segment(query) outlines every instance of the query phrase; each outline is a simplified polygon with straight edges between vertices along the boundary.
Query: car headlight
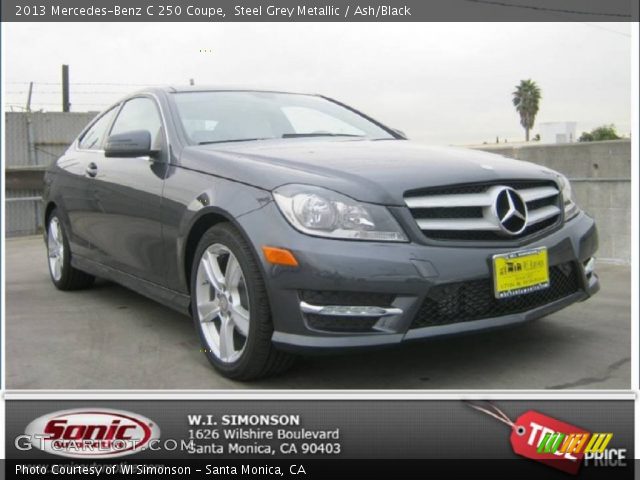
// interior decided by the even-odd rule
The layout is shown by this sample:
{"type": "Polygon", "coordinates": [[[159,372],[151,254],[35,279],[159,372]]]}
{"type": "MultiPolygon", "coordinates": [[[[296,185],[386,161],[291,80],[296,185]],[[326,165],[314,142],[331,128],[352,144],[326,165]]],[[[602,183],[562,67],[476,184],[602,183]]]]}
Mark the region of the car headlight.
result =
{"type": "Polygon", "coordinates": [[[404,242],[409,241],[401,228],[386,207],[370,204],[365,204],[333,191],[318,187],[306,185],[286,185],[276,189],[273,194],[279,208],[293,227],[304,233],[315,236],[344,239],[397,242],[404,242]]]}
{"type": "Polygon", "coordinates": [[[580,211],[573,199],[571,186],[569,180],[563,175],[558,175],[558,179],[564,204],[564,213],[565,221],[569,220],[577,215],[580,211]]]}

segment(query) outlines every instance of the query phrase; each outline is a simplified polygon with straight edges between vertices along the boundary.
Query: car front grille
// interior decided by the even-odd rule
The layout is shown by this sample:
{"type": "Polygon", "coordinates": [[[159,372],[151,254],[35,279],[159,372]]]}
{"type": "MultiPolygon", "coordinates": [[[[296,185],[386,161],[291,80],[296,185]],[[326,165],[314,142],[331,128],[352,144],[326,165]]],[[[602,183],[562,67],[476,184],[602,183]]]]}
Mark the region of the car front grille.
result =
{"type": "Polygon", "coordinates": [[[550,284],[549,288],[530,293],[503,299],[498,299],[494,297],[493,283],[491,278],[440,285],[432,288],[415,316],[411,326],[412,329],[450,324],[491,318],[520,313],[548,304],[577,292],[581,288],[577,269],[573,263],[564,263],[550,268],[550,284]]]}
{"type": "Polygon", "coordinates": [[[476,184],[468,184],[413,190],[405,193],[404,200],[422,233],[428,238],[436,240],[475,241],[497,241],[502,242],[522,239],[551,228],[561,222],[561,196],[557,184],[552,181],[522,181],[515,180],[476,184]],[[526,203],[528,215],[527,226],[522,232],[515,235],[507,235],[501,229],[493,212],[494,194],[501,187],[509,187],[515,190],[526,203]]]}

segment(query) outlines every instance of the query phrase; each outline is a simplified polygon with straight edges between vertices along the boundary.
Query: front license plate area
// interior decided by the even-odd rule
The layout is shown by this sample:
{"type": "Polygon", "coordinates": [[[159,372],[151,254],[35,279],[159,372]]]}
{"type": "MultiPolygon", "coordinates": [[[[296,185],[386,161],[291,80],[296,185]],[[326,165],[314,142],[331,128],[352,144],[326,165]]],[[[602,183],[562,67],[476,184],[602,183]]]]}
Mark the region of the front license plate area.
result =
{"type": "Polygon", "coordinates": [[[544,289],[549,287],[548,253],[545,247],[540,248],[495,255],[493,257],[494,295],[499,299],[512,297],[544,289]]]}

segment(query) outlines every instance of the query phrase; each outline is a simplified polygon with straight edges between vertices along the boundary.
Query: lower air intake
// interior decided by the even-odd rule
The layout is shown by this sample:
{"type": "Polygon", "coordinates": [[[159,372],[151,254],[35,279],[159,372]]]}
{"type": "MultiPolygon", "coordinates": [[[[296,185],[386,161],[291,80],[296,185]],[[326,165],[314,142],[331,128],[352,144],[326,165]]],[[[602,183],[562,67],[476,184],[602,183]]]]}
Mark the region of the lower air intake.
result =
{"type": "Polygon", "coordinates": [[[492,282],[490,278],[465,282],[453,283],[437,286],[431,289],[416,315],[411,326],[412,329],[435,326],[485,319],[520,313],[548,304],[577,292],[581,288],[576,268],[572,262],[550,267],[550,287],[539,291],[504,299],[495,299],[492,282]]]}

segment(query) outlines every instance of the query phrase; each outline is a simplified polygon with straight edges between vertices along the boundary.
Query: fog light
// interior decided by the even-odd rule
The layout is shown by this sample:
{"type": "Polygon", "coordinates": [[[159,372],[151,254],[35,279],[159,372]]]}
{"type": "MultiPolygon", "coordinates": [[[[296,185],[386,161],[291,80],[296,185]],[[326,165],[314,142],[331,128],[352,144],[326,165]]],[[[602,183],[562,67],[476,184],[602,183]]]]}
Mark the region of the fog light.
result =
{"type": "Polygon", "coordinates": [[[595,265],[595,257],[591,257],[585,262],[584,263],[584,270],[585,274],[587,277],[592,275],[594,271],[595,265]]]}
{"type": "Polygon", "coordinates": [[[304,301],[300,303],[301,312],[329,316],[362,317],[381,317],[397,315],[401,315],[403,312],[401,309],[392,307],[366,306],[348,306],[330,305],[332,306],[315,305],[309,304],[304,301]]]}
{"type": "Polygon", "coordinates": [[[385,314],[385,310],[379,307],[363,306],[327,306],[322,308],[319,314],[334,316],[381,316],[385,314]]]}

